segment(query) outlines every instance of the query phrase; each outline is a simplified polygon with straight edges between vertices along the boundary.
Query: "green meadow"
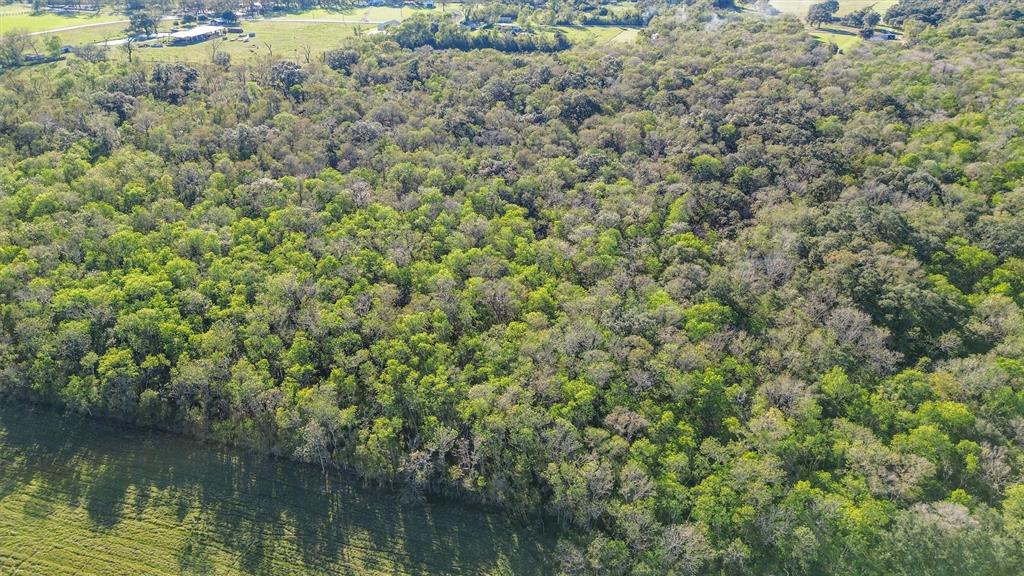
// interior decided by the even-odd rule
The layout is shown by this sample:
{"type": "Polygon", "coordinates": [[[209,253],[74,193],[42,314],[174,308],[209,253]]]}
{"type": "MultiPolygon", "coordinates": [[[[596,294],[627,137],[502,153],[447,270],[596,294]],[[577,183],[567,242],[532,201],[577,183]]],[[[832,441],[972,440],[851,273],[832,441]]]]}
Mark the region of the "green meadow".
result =
{"type": "MultiPolygon", "coordinates": [[[[873,7],[880,14],[884,15],[887,10],[898,2],[898,0],[839,0],[840,8],[838,14],[842,15],[868,7],[873,7]]],[[[770,4],[781,12],[796,15],[802,18],[805,17],[810,6],[823,0],[770,0],[770,4]]]]}
{"type": "Polygon", "coordinates": [[[73,27],[99,25],[124,20],[128,17],[111,9],[104,9],[97,13],[65,14],[59,14],[46,12],[34,14],[29,4],[16,3],[18,4],[0,5],[0,33],[8,33],[13,31],[34,32],[73,27]]]}
{"type": "Polygon", "coordinates": [[[0,574],[50,575],[289,574],[387,575],[421,574],[550,574],[554,536],[500,514],[450,502],[404,503],[396,492],[364,488],[356,481],[335,476],[326,480],[318,467],[229,452],[159,433],[57,415],[48,409],[0,408],[0,574]]]}
{"type": "Polygon", "coordinates": [[[617,43],[631,43],[636,41],[640,29],[635,27],[619,26],[559,26],[554,29],[558,29],[574,44],[581,45],[599,45],[617,43]]]}

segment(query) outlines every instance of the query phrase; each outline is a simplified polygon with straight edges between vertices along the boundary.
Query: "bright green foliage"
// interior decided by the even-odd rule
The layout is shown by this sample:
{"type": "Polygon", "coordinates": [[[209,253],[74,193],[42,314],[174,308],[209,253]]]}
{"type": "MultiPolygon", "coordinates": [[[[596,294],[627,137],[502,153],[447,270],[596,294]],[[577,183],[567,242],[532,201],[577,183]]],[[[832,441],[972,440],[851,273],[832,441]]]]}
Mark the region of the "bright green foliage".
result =
{"type": "MultiPolygon", "coordinates": [[[[836,56],[793,19],[735,15],[713,25],[703,1],[655,18],[632,50],[591,47],[553,53],[406,49],[384,35],[359,39],[324,63],[261,59],[242,68],[71,62],[8,73],[0,83],[0,397],[59,404],[72,413],[108,416],[307,462],[314,474],[351,470],[372,483],[401,487],[408,500],[439,494],[493,505],[561,528],[560,568],[567,574],[1015,574],[1023,564],[1019,517],[1024,454],[1024,186],[1021,13],[973,0],[952,22],[836,56]]],[[[420,20],[399,39],[430,44],[431,23],[420,20]]]]}

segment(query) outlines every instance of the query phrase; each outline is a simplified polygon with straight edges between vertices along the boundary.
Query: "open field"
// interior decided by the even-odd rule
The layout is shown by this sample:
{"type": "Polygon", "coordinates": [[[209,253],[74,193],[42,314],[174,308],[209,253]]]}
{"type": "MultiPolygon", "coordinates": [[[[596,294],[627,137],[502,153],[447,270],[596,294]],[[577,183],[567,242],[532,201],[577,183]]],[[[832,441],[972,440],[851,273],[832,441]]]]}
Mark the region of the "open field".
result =
{"type": "Polygon", "coordinates": [[[361,489],[334,476],[327,490],[319,468],[229,453],[158,433],[122,428],[109,423],[62,418],[45,409],[0,408],[0,574],[92,574],[96,575],[231,574],[550,574],[551,536],[508,520],[504,516],[450,503],[401,504],[394,493],[361,489]]]}
{"type": "MultiPolygon", "coordinates": [[[[346,10],[315,9],[301,12],[281,13],[268,18],[241,22],[246,32],[255,32],[257,36],[246,43],[233,38],[219,45],[218,49],[227,52],[236,60],[268,55],[272,51],[274,55],[303,61],[308,48],[310,58],[341,45],[344,39],[353,36],[357,30],[372,31],[378,22],[409,17],[417,13],[432,12],[425,9],[402,9],[387,7],[369,7],[346,10]]],[[[97,43],[124,37],[126,23],[115,21],[96,20],[91,26],[53,32],[63,44],[78,45],[97,43]]],[[[141,48],[136,51],[136,57],[143,61],[210,62],[213,46],[212,41],[194,45],[159,48],[141,48]]],[[[169,31],[174,21],[166,20],[159,25],[160,31],[169,31]]],[[[462,8],[462,4],[448,3],[445,9],[448,13],[462,8]]],[[[124,58],[122,51],[113,47],[109,55],[113,58],[124,58]]],[[[441,12],[440,6],[433,11],[441,12]]],[[[63,22],[57,27],[66,27],[63,22]]]]}
{"type": "Polygon", "coordinates": [[[821,28],[809,28],[810,34],[823,42],[831,42],[836,44],[844,52],[857,46],[864,41],[858,33],[857,29],[836,25],[828,25],[821,28]]]}
{"type": "Polygon", "coordinates": [[[640,30],[639,28],[623,28],[622,31],[611,39],[612,42],[625,43],[630,43],[635,42],[639,34],[640,30]]]}
{"type": "MultiPolygon", "coordinates": [[[[231,55],[233,62],[261,56],[268,56],[272,50],[274,56],[280,56],[302,62],[307,48],[312,59],[329,50],[341,46],[344,40],[353,36],[356,28],[371,30],[375,26],[269,20],[243,22],[246,32],[255,32],[257,36],[246,43],[229,36],[229,42],[211,41],[188,46],[170,46],[162,48],[143,48],[136,51],[136,57],[144,61],[210,62],[214,46],[231,55]]],[[[111,56],[115,57],[119,49],[112,49],[111,56]]]]}
{"type": "Polygon", "coordinates": [[[31,6],[27,4],[14,4],[0,7],[0,33],[5,33],[16,30],[20,31],[37,32],[61,28],[104,23],[128,19],[124,15],[105,9],[98,14],[65,15],[61,14],[45,13],[33,15],[31,11],[31,6]]]}
{"type": "Polygon", "coordinates": [[[573,44],[582,45],[599,45],[622,42],[624,43],[635,42],[640,28],[617,26],[560,26],[554,28],[564,33],[573,44]]]}
{"type": "Polygon", "coordinates": [[[41,39],[51,35],[54,35],[60,38],[62,44],[75,46],[112,40],[126,36],[126,24],[121,22],[112,22],[81,28],[57,31],[58,32],[42,32],[35,37],[41,39]]]}
{"type": "MultiPolygon", "coordinates": [[[[276,13],[268,15],[268,18],[275,20],[311,20],[355,22],[367,22],[372,23],[390,20],[401,20],[417,14],[442,14],[440,3],[434,9],[419,8],[400,8],[387,6],[375,7],[356,7],[345,9],[314,9],[300,12],[288,13],[276,13]]],[[[445,13],[461,12],[463,8],[462,3],[447,3],[444,9],[445,13]]]]}
{"type": "MultiPolygon", "coordinates": [[[[310,49],[310,56],[313,57],[341,45],[344,39],[353,36],[357,27],[365,31],[372,30],[376,26],[334,23],[274,20],[243,21],[245,32],[256,32],[256,37],[245,43],[230,35],[227,42],[216,42],[217,48],[230,54],[235,61],[258,56],[266,56],[272,49],[274,55],[300,60],[304,59],[306,46],[310,49]]],[[[209,62],[215,42],[210,41],[192,45],[157,48],[138,48],[134,56],[143,61],[209,62]]],[[[125,24],[109,24],[111,25],[72,30],[55,33],[63,44],[79,45],[102,42],[125,37],[125,24]]],[[[109,57],[119,59],[125,57],[121,49],[112,46],[109,57]]],[[[169,31],[173,22],[168,21],[160,24],[160,31],[169,31]]]]}
{"type": "MultiPolygon", "coordinates": [[[[840,8],[837,14],[842,15],[859,10],[866,7],[873,6],[877,12],[884,15],[886,10],[897,3],[899,0],[839,0],[840,8]]],[[[809,7],[814,4],[823,0],[770,0],[770,4],[783,13],[796,15],[802,18],[806,16],[809,7]]]]}

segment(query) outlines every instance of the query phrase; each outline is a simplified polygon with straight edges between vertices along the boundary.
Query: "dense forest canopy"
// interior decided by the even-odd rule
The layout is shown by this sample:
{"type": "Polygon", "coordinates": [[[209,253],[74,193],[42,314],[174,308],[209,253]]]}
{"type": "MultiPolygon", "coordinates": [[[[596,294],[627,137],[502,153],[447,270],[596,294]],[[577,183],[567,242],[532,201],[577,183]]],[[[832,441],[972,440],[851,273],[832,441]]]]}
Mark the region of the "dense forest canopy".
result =
{"type": "Polygon", "coordinates": [[[1024,560],[1024,31],[1020,1],[970,2],[935,27],[916,26],[903,43],[868,43],[843,55],[809,37],[797,20],[708,13],[707,4],[677,8],[655,17],[638,45],[521,53],[404,48],[389,38],[363,38],[311,65],[268,59],[226,67],[81,62],[9,72],[0,79],[0,394],[9,401],[42,401],[311,462],[329,474],[351,469],[370,481],[400,484],[410,497],[439,492],[498,505],[530,518],[555,518],[565,529],[560,563],[567,574],[1018,574],[1024,560]]]}

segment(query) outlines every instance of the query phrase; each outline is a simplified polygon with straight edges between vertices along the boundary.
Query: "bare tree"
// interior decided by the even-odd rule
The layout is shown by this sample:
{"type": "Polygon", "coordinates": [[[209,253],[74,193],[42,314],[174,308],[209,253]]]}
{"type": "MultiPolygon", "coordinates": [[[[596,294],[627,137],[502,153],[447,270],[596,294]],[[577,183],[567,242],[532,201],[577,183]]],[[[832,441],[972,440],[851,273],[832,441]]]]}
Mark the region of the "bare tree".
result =
{"type": "Polygon", "coordinates": [[[129,63],[133,63],[133,55],[136,47],[135,44],[136,40],[134,36],[129,36],[126,40],[126,42],[121,45],[121,49],[126,53],[129,63]]]}
{"type": "Polygon", "coordinates": [[[222,53],[221,49],[228,40],[222,36],[212,40],[208,44],[208,50],[211,62],[215,64],[220,64],[219,60],[222,60],[218,58],[222,53]]]}

